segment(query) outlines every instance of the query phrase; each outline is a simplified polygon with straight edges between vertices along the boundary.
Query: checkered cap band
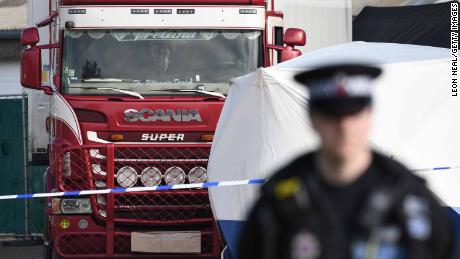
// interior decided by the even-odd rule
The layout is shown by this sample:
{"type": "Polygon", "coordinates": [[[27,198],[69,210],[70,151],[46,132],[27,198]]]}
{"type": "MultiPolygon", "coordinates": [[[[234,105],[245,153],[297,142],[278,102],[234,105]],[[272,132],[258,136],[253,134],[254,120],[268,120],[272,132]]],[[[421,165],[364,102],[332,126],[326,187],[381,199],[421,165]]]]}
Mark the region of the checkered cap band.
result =
{"type": "Polygon", "coordinates": [[[356,75],[350,76],[342,74],[330,78],[328,78],[317,80],[312,82],[309,88],[310,92],[310,99],[332,98],[355,97],[370,97],[372,92],[372,83],[373,79],[369,76],[361,75],[356,75]]]}

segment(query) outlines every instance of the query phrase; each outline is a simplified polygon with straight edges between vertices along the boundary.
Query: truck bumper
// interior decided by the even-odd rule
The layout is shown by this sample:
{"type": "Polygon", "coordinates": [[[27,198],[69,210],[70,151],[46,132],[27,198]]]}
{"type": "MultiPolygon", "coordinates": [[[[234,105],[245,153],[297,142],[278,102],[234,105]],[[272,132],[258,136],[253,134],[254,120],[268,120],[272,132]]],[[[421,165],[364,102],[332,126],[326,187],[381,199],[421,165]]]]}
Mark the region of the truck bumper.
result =
{"type": "Polygon", "coordinates": [[[142,227],[142,229],[116,229],[111,233],[107,232],[104,226],[100,226],[94,221],[90,215],[76,216],[51,216],[51,232],[54,233],[53,238],[53,249],[60,258],[153,258],[157,259],[178,258],[188,259],[201,258],[220,258],[219,254],[215,251],[213,239],[216,232],[214,228],[208,231],[200,231],[201,235],[201,253],[197,254],[145,253],[131,251],[131,232],[147,232],[154,231],[155,228],[142,227]],[[83,229],[81,221],[89,223],[83,229]],[[65,224],[61,223],[62,221],[69,222],[65,224]]]}

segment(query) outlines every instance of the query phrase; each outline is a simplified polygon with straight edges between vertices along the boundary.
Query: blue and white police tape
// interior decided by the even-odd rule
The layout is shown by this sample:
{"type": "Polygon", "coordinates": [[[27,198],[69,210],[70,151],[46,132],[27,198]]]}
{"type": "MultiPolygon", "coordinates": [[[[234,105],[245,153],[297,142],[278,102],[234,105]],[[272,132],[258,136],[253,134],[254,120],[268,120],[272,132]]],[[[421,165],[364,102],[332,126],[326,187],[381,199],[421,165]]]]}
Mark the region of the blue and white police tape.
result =
{"type": "Polygon", "coordinates": [[[142,187],[120,188],[93,190],[72,191],[64,192],[44,193],[26,194],[10,195],[6,195],[0,196],[0,200],[19,199],[41,198],[50,197],[75,196],[91,195],[96,194],[119,193],[154,191],[167,190],[187,189],[216,187],[229,186],[251,185],[258,184],[263,184],[265,181],[265,179],[251,179],[247,180],[229,181],[214,182],[210,182],[190,184],[167,185],[163,185],[148,187],[142,187]]]}
{"type": "MultiPolygon", "coordinates": [[[[262,184],[267,180],[263,179],[247,179],[249,180],[226,181],[201,183],[189,184],[167,185],[163,185],[148,187],[115,188],[111,189],[90,190],[74,191],[62,192],[44,193],[26,194],[8,195],[4,195],[0,196],[0,200],[20,199],[41,198],[52,197],[75,196],[79,196],[99,194],[116,193],[125,193],[168,190],[187,189],[201,188],[218,187],[230,186],[253,185],[262,184]]],[[[454,167],[437,167],[431,168],[417,169],[411,170],[412,172],[435,171],[445,170],[456,169],[460,168],[460,166],[456,166],[454,167]]]]}
{"type": "Polygon", "coordinates": [[[417,172],[428,171],[432,171],[445,170],[456,169],[460,168],[460,166],[455,166],[453,167],[436,167],[432,168],[416,169],[410,171],[413,172],[417,172]]]}

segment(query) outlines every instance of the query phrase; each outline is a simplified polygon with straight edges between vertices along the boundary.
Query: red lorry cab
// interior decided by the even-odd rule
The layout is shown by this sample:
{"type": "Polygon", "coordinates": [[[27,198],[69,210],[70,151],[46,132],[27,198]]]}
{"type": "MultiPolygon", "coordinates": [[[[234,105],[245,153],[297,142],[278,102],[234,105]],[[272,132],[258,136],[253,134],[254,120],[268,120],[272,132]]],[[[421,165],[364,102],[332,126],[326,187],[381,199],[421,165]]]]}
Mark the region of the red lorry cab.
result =
{"type": "Polygon", "coordinates": [[[125,188],[203,182],[207,180],[207,165],[213,136],[220,112],[230,88],[230,79],[252,72],[259,67],[266,66],[300,55],[294,46],[305,44],[305,33],[298,29],[291,29],[284,33],[281,13],[272,10],[272,3],[261,0],[125,0],[62,0],[50,2],[50,16],[37,23],[39,27],[50,26],[50,43],[38,46],[39,36],[37,28],[29,28],[23,31],[21,42],[29,47],[23,51],[21,63],[21,82],[24,87],[40,90],[51,96],[51,112],[46,123],[50,137],[49,150],[49,168],[45,174],[46,192],[76,192],[90,190],[118,188],[119,192],[109,192],[102,194],[48,199],[46,210],[45,258],[61,257],[66,258],[219,258],[223,244],[211,210],[207,189],[167,190],[152,192],[125,192],[125,188]],[[49,50],[49,83],[43,77],[41,54],[49,50]],[[283,42],[283,36],[290,41],[283,42]]]}

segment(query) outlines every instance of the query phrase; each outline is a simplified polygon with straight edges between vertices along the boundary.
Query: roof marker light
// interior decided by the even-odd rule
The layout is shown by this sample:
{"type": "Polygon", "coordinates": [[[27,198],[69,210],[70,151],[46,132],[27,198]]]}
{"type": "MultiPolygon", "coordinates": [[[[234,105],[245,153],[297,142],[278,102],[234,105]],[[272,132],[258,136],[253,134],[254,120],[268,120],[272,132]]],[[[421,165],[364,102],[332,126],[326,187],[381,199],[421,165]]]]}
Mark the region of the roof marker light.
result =
{"type": "Polygon", "coordinates": [[[149,14],[149,9],[131,9],[131,14],[149,14]]]}
{"type": "Polygon", "coordinates": [[[172,9],[154,9],[154,14],[172,14],[172,9]]]}
{"type": "Polygon", "coordinates": [[[242,14],[257,14],[257,9],[239,9],[239,13],[242,14]]]}
{"type": "Polygon", "coordinates": [[[195,14],[195,9],[177,9],[177,14],[195,14]]]}
{"type": "Polygon", "coordinates": [[[69,9],[68,12],[68,14],[86,14],[86,9],[69,9]]]}

